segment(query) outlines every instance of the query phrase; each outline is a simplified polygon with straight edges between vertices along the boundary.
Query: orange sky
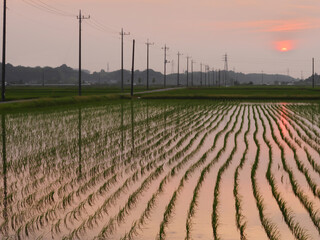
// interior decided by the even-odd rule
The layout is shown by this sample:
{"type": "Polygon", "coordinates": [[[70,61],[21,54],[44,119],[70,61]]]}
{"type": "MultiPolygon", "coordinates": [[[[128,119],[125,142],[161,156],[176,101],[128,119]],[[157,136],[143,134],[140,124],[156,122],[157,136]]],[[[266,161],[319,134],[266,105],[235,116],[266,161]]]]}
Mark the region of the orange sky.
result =
{"type": "MultiPolygon", "coordinates": [[[[189,54],[198,63],[202,62],[216,68],[223,68],[222,55],[226,53],[230,56],[229,68],[239,71],[248,72],[287,73],[288,67],[292,76],[300,77],[302,70],[307,77],[310,73],[311,58],[315,57],[320,66],[320,44],[318,44],[320,36],[320,0],[231,0],[227,1],[217,0],[66,0],[10,0],[8,4],[8,61],[15,65],[42,66],[46,65],[57,66],[65,63],[73,67],[77,67],[78,34],[78,23],[74,16],[65,17],[35,8],[43,3],[71,14],[76,15],[80,8],[86,13],[93,17],[83,25],[83,67],[90,70],[106,69],[108,62],[111,70],[120,69],[120,45],[118,33],[121,27],[132,33],[125,41],[125,60],[126,68],[130,69],[131,43],[132,38],[137,39],[137,68],[144,71],[146,63],[145,57],[146,51],[144,43],[148,38],[156,44],[151,49],[151,67],[162,72],[163,66],[163,53],[161,48],[165,43],[170,47],[168,59],[177,62],[177,52],[181,51],[185,55],[189,54]]],[[[172,63],[168,67],[171,74],[172,63]]],[[[181,70],[187,68],[182,63],[181,70]]]]}

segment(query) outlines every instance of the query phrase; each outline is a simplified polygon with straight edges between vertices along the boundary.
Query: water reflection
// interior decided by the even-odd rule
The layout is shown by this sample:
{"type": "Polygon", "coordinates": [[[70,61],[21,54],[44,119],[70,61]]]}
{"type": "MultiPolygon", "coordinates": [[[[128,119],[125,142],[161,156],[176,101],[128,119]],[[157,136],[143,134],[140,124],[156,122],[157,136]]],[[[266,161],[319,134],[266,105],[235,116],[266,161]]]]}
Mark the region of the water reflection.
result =
{"type": "Polygon", "coordinates": [[[78,177],[81,178],[82,174],[82,111],[81,106],[78,110],[78,143],[79,159],[79,164],[78,173],[78,177]]]}
{"type": "Polygon", "coordinates": [[[6,115],[4,114],[1,115],[2,121],[2,150],[3,170],[3,189],[4,193],[3,206],[3,216],[4,222],[1,230],[2,230],[4,237],[7,237],[8,235],[8,212],[7,206],[8,208],[8,203],[7,194],[8,196],[7,189],[7,167],[6,148],[6,115]]]}
{"type": "MultiPolygon", "coordinates": [[[[124,147],[124,118],[123,114],[124,115],[123,103],[121,100],[121,125],[120,129],[121,133],[121,153],[123,153],[124,147]]],[[[122,154],[121,155],[122,157],[122,154]]]]}
{"type": "Polygon", "coordinates": [[[133,101],[130,102],[131,110],[131,133],[132,149],[132,156],[134,156],[135,145],[134,142],[135,141],[134,134],[134,108],[133,110],[134,106],[133,101]]]}

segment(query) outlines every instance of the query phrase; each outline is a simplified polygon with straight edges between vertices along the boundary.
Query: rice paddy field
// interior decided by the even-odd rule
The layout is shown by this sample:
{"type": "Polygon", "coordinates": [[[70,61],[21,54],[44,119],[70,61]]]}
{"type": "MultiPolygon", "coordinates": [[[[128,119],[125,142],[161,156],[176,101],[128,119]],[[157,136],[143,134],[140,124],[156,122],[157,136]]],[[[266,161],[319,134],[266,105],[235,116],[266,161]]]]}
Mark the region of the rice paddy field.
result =
{"type": "Polygon", "coordinates": [[[116,240],[183,239],[261,240],[268,239],[320,239],[320,104],[294,103],[250,103],[222,102],[207,100],[127,100],[111,102],[103,105],[57,109],[41,112],[1,113],[0,166],[0,239],[112,239],[116,240]]]}

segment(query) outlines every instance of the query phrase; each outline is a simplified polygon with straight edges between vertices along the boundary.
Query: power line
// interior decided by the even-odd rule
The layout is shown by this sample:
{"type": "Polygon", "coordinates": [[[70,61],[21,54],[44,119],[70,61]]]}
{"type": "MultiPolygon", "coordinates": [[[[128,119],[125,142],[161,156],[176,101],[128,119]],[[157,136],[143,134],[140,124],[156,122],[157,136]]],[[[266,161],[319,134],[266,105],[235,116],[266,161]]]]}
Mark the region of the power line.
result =
{"type": "Polygon", "coordinates": [[[52,14],[60,16],[69,17],[75,17],[76,15],[69,13],[66,12],[62,10],[60,10],[56,8],[42,2],[40,2],[40,3],[33,0],[21,0],[24,2],[30,6],[31,6],[38,9],[39,10],[52,14]]]}
{"type": "MultiPolygon", "coordinates": [[[[66,16],[70,16],[74,17],[75,15],[71,13],[69,13],[63,10],[61,10],[57,8],[46,3],[42,0],[36,0],[41,3],[48,8],[54,10],[52,11],[56,11],[62,14],[65,14],[66,16]]],[[[30,0],[33,1],[35,0],[30,0]]]]}

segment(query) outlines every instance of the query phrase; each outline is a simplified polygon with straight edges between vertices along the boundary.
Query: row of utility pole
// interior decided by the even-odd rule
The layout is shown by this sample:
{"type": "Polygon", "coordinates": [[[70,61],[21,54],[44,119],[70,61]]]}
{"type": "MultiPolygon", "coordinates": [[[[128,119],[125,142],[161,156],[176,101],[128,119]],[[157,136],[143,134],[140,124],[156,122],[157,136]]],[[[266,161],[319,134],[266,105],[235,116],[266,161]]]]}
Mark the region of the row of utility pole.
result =
{"type": "MultiPolygon", "coordinates": [[[[2,70],[1,97],[2,101],[5,101],[6,85],[6,32],[7,28],[6,24],[7,14],[7,0],[3,0],[3,34],[2,57],[2,70]]],[[[79,84],[79,96],[83,95],[82,94],[82,52],[82,21],[85,20],[90,19],[90,16],[83,16],[80,9],[78,18],[79,22],[79,84]]],[[[124,91],[124,36],[130,35],[130,33],[126,33],[122,28],[120,33],[121,37],[121,90],[124,91]]],[[[194,65],[196,62],[189,56],[187,56],[187,87],[189,87],[189,61],[191,58],[191,86],[194,87],[194,65]]],[[[167,65],[170,61],[167,60],[167,53],[169,49],[166,44],[162,49],[164,50],[164,89],[167,85],[167,65]]],[[[146,42],[147,48],[147,89],[149,89],[149,58],[150,46],[155,44],[148,41],[146,42]]],[[[132,70],[131,83],[131,93],[133,96],[134,63],[135,47],[135,40],[133,40],[132,70]]],[[[225,67],[224,65],[224,84],[226,85],[227,81],[228,67],[228,56],[226,53],[224,56],[225,67]]],[[[210,85],[210,69],[208,65],[205,65],[205,84],[206,86],[210,85]]],[[[180,58],[183,54],[179,52],[178,53],[177,86],[180,87],[180,58]]],[[[315,86],[314,57],[312,60],[312,83],[313,89],[315,86]]],[[[221,71],[219,70],[216,77],[216,85],[221,86],[221,71]]],[[[204,64],[200,63],[200,83],[203,87],[203,65],[204,64]]],[[[213,70],[213,84],[215,81],[215,75],[213,70]]],[[[263,71],[262,73],[262,85],[263,83],[263,71]]]]}

